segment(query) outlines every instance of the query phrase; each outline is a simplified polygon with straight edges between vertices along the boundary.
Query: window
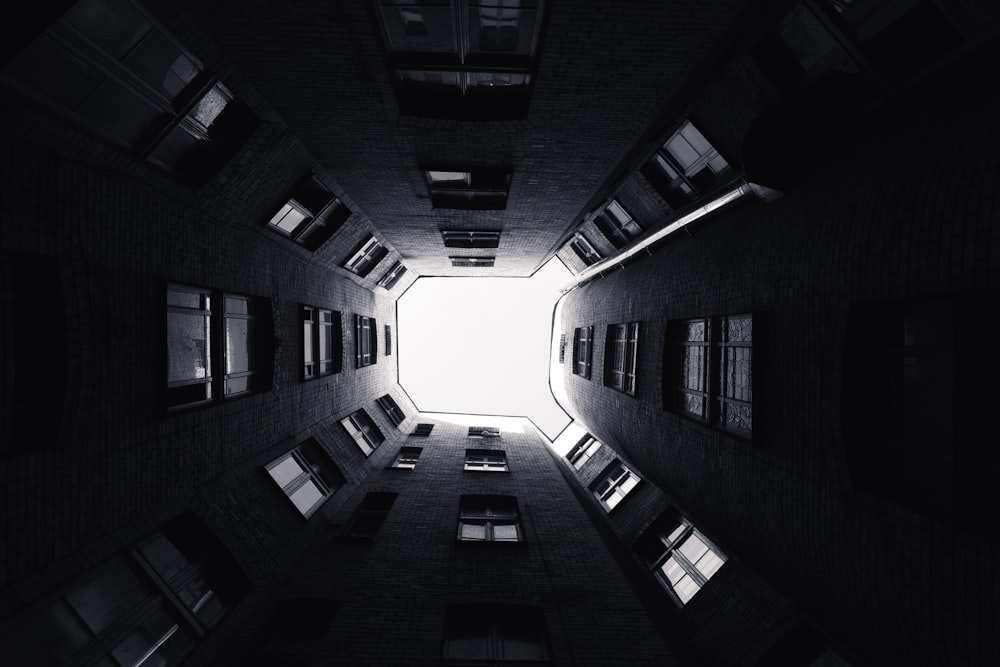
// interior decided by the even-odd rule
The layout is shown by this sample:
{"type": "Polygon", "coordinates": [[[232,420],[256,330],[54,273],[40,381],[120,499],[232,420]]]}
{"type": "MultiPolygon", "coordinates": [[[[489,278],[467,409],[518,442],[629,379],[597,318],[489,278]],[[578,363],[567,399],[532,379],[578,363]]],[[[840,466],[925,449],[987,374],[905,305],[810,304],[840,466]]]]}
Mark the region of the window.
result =
{"type": "Polygon", "coordinates": [[[460,514],[458,536],[458,541],[470,541],[517,542],[523,539],[518,512],[516,498],[509,496],[462,495],[460,505],[460,514]]]}
{"type": "Polygon", "coordinates": [[[392,330],[390,325],[384,325],[385,349],[385,356],[391,356],[392,352],[392,330]]]}
{"type": "Polygon", "coordinates": [[[268,222],[268,228],[288,237],[312,251],[316,250],[338,230],[351,214],[350,210],[345,206],[314,176],[310,175],[294,189],[289,198],[271,217],[268,222]]]}
{"type": "Polygon", "coordinates": [[[637,543],[637,550],[657,579],[680,605],[686,604],[722,566],[726,559],[689,521],[673,512],[668,512],[637,543]]]}
{"type": "Polygon", "coordinates": [[[495,257],[491,256],[482,257],[464,256],[451,256],[450,259],[453,267],[493,267],[495,262],[495,257]]]}
{"type": "Polygon", "coordinates": [[[341,423],[347,431],[354,439],[363,453],[368,456],[386,439],[370,417],[362,408],[347,417],[341,419],[341,423]]]}
{"type": "Polygon", "coordinates": [[[194,516],[187,513],[141,541],[120,556],[88,572],[65,588],[56,598],[46,600],[5,624],[0,639],[0,653],[10,665],[72,664],[77,665],[177,665],[213,630],[249,589],[249,582],[217,538],[194,516]]]}
{"type": "Polygon", "coordinates": [[[499,248],[500,231],[445,230],[442,231],[445,247],[464,248],[499,248]]]}
{"type": "Polygon", "coordinates": [[[51,106],[74,121],[140,159],[192,187],[202,185],[230,159],[260,123],[232,93],[151,16],[130,0],[81,0],[9,63],[3,72],[5,82],[51,106]]]}
{"type": "Polygon", "coordinates": [[[508,468],[506,454],[503,450],[466,450],[465,466],[463,470],[470,471],[497,472],[507,472],[508,468]]]}
{"type": "Polygon", "coordinates": [[[671,382],[664,389],[664,396],[671,399],[670,408],[682,414],[740,433],[750,434],[752,427],[752,316],[747,314],[710,318],[702,318],[671,323],[668,330],[673,349],[672,356],[671,382]]]}
{"type": "Polygon", "coordinates": [[[422,452],[422,448],[418,447],[401,447],[396,457],[393,461],[390,467],[396,469],[415,469],[418,460],[422,452]]]}
{"type": "Polygon", "coordinates": [[[264,372],[271,369],[268,363],[273,355],[269,339],[265,341],[271,325],[263,322],[270,313],[263,301],[245,296],[170,284],[167,288],[167,406],[171,408],[195,405],[241,396],[264,389],[271,382],[264,372]]]}
{"type": "Polygon", "coordinates": [[[642,228],[622,206],[617,200],[612,200],[604,210],[594,218],[595,224],[601,232],[614,247],[619,249],[623,248],[642,233],[642,228]]]}
{"type": "Polygon", "coordinates": [[[588,266],[592,265],[601,259],[602,256],[582,233],[576,233],[570,242],[570,246],[584,263],[588,266]]]}
{"type": "Polygon", "coordinates": [[[260,629],[260,636],[251,650],[240,660],[239,664],[254,667],[277,665],[284,667],[295,667],[308,664],[312,657],[322,652],[321,643],[332,624],[339,605],[335,601],[323,598],[285,598],[277,601],[272,614],[260,629]]]}
{"type": "Polygon", "coordinates": [[[372,538],[378,533],[394,503],[398,494],[385,492],[371,492],[366,494],[355,515],[348,533],[349,536],[357,538],[372,538]]]}
{"type": "MultiPolygon", "coordinates": [[[[512,174],[511,169],[501,168],[476,168],[469,171],[424,170],[424,172],[433,208],[440,209],[483,210],[502,210],[506,208],[512,174]]],[[[498,248],[500,231],[443,230],[442,233],[446,247],[471,248],[498,248]]]]}
{"type": "Polygon", "coordinates": [[[399,280],[407,271],[406,267],[397,261],[376,284],[388,290],[392,289],[399,280]]]}
{"type": "Polygon", "coordinates": [[[567,340],[566,338],[566,334],[560,334],[559,344],[558,359],[560,364],[564,363],[565,359],[565,353],[567,340]]]}
{"type": "Polygon", "coordinates": [[[627,467],[619,461],[612,464],[605,474],[592,485],[591,490],[605,509],[610,512],[637,486],[640,480],[638,476],[627,467]]]}
{"type": "Polygon", "coordinates": [[[303,323],[303,379],[310,379],[341,372],[342,368],[342,341],[341,316],[339,312],[303,305],[300,311],[303,323]]]}
{"type": "Polygon", "coordinates": [[[319,506],[346,481],[334,463],[315,440],[310,438],[291,451],[266,466],[269,475],[288,497],[304,517],[310,517],[319,506]]]}
{"type": "Polygon", "coordinates": [[[567,454],[566,457],[573,467],[579,471],[601,447],[601,443],[587,433],[567,454]]]}
{"type": "Polygon", "coordinates": [[[536,607],[513,605],[450,605],[447,610],[443,650],[443,657],[447,664],[471,664],[487,666],[491,664],[513,662],[530,665],[546,663],[549,659],[544,618],[540,610],[536,607]]]}
{"type": "Polygon", "coordinates": [[[579,327],[574,329],[573,364],[572,373],[583,377],[590,380],[591,373],[593,327],[579,327]]]}
{"type": "Polygon", "coordinates": [[[631,395],[635,395],[636,367],[639,322],[626,323],[609,325],[607,333],[607,344],[605,350],[605,385],[631,395]]]}
{"type": "Polygon", "coordinates": [[[401,111],[409,115],[464,119],[517,119],[525,116],[537,61],[543,9],[539,0],[522,0],[515,4],[499,0],[414,3],[401,0],[381,0],[377,4],[382,33],[401,111]]]}
{"type": "Polygon", "coordinates": [[[415,429],[411,435],[426,437],[430,435],[434,428],[434,424],[428,423],[417,423],[415,429]]]}
{"type": "Polygon", "coordinates": [[[377,327],[374,318],[355,314],[354,318],[356,361],[356,368],[360,368],[377,363],[377,327]]]}
{"type": "Polygon", "coordinates": [[[498,427],[482,426],[470,426],[468,430],[468,436],[471,437],[483,438],[490,437],[500,437],[501,432],[498,427]]]}
{"type": "Polygon", "coordinates": [[[654,157],[640,171],[658,191],[670,207],[677,209],[705,197],[730,181],[735,175],[734,170],[697,128],[686,120],[662,146],[654,157]]]}
{"type": "Polygon", "coordinates": [[[386,394],[378,398],[377,402],[386,414],[395,425],[398,426],[405,420],[405,415],[398,405],[390,395],[386,394]]]}
{"type": "Polygon", "coordinates": [[[343,266],[343,268],[361,277],[365,277],[388,253],[387,249],[381,245],[375,237],[371,236],[356,249],[354,253],[350,258],[343,266]]]}

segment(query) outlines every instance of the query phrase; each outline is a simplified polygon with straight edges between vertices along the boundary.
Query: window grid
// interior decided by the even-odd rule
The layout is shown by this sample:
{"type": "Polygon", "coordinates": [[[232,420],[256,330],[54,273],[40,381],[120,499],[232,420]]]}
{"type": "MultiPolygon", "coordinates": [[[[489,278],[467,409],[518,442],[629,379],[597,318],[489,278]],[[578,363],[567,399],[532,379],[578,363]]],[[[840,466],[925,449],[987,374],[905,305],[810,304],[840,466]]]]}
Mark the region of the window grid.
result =
{"type": "Polygon", "coordinates": [[[752,315],[733,315],[721,317],[684,320],[673,325],[676,364],[673,387],[675,408],[682,413],[706,422],[739,432],[748,433],[752,432],[752,315]]]}
{"type": "Polygon", "coordinates": [[[458,541],[491,542],[517,542],[523,540],[516,499],[510,496],[461,496],[458,541]]]}
{"type": "Polygon", "coordinates": [[[470,426],[468,430],[468,436],[471,437],[483,438],[490,437],[500,437],[501,433],[500,429],[498,427],[486,426],[470,426]]]}
{"type": "Polygon", "coordinates": [[[391,326],[388,324],[384,326],[385,348],[385,356],[391,356],[392,352],[392,331],[391,326]]]}
{"type": "Polygon", "coordinates": [[[609,374],[605,381],[608,385],[618,390],[631,395],[635,395],[636,370],[639,322],[609,325],[609,343],[606,353],[610,352],[609,374]]]}
{"type": "Polygon", "coordinates": [[[377,363],[377,328],[374,318],[355,314],[355,334],[356,368],[361,368],[377,363]]]}
{"type": "Polygon", "coordinates": [[[558,361],[561,365],[565,360],[565,355],[567,340],[565,333],[560,334],[558,356],[558,361]]]}
{"type": "Polygon", "coordinates": [[[369,416],[364,410],[360,409],[340,420],[342,425],[355,441],[365,456],[369,456],[385,439],[383,435],[369,416]]]}
{"type": "Polygon", "coordinates": [[[391,396],[387,394],[377,399],[377,402],[392,422],[398,427],[405,419],[405,415],[401,409],[391,396]]]}
{"type": "Polygon", "coordinates": [[[726,559],[688,520],[679,517],[662,529],[656,529],[655,535],[657,543],[650,554],[654,556],[648,564],[658,580],[680,605],[685,605],[725,563],[726,559]]]}
{"type": "Polygon", "coordinates": [[[623,248],[642,233],[642,227],[632,217],[617,200],[612,200],[604,210],[594,218],[595,225],[615,248],[619,249],[623,248]]]}
{"type": "Polygon", "coordinates": [[[495,257],[491,256],[480,257],[470,256],[449,256],[453,267],[493,267],[495,264],[495,257]]]}
{"type": "MultiPolygon", "coordinates": [[[[457,172],[429,170],[424,172],[432,205],[436,209],[482,210],[502,210],[506,207],[512,173],[509,168],[477,168],[470,171],[457,172]]],[[[445,247],[472,248],[496,248],[499,244],[500,230],[442,230],[445,247]]]]}
{"type": "Polygon", "coordinates": [[[576,233],[570,242],[570,246],[582,261],[588,266],[593,265],[603,257],[582,233],[576,233]]]}
{"type": "Polygon", "coordinates": [[[574,329],[573,364],[572,373],[583,377],[590,380],[591,375],[593,330],[593,326],[588,327],[579,327],[574,329]]]}
{"type": "Polygon", "coordinates": [[[616,462],[610,469],[592,488],[594,494],[606,511],[610,512],[637,486],[640,480],[638,476],[622,463],[616,462]]]}
{"type": "Polygon", "coordinates": [[[430,435],[434,428],[434,424],[430,423],[418,423],[415,428],[411,435],[426,437],[430,435]]]}
{"type": "Polygon", "coordinates": [[[361,245],[361,247],[344,263],[343,268],[361,277],[367,276],[370,271],[388,254],[388,250],[383,246],[379,242],[373,235],[361,245]]]}
{"type": "Polygon", "coordinates": [[[396,457],[391,465],[392,468],[399,469],[415,469],[419,458],[422,452],[422,448],[418,447],[401,447],[396,457]]]}
{"type": "Polygon", "coordinates": [[[406,267],[401,264],[398,260],[377,283],[380,286],[388,290],[395,286],[395,285],[407,271],[406,267]]]}
{"type": "Polygon", "coordinates": [[[310,439],[269,464],[264,468],[304,517],[309,518],[315,511],[344,481],[336,467],[315,441],[310,439]]]}
{"type": "Polygon", "coordinates": [[[268,228],[290,239],[314,252],[336,232],[351,213],[315,176],[311,175],[294,189],[289,198],[268,221],[268,228]]]}
{"type": "Polygon", "coordinates": [[[586,435],[567,453],[566,458],[576,470],[580,470],[601,447],[601,443],[588,434],[586,435]]]}
{"type": "Polygon", "coordinates": [[[501,450],[467,450],[466,453],[464,470],[469,471],[496,472],[508,472],[508,466],[506,453],[501,450]]]}
{"type": "Polygon", "coordinates": [[[662,146],[650,162],[643,168],[643,172],[660,193],[670,207],[677,209],[695,201],[713,190],[734,174],[732,168],[697,128],[689,121],[685,121],[662,146]]]}
{"type": "Polygon", "coordinates": [[[445,247],[456,248],[499,248],[500,231],[464,230],[442,230],[442,234],[445,247]]]}
{"type": "Polygon", "coordinates": [[[302,306],[301,315],[303,322],[303,379],[311,379],[340,372],[341,368],[340,321],[340,314],[334,311],[308,306],[302,306]]]}

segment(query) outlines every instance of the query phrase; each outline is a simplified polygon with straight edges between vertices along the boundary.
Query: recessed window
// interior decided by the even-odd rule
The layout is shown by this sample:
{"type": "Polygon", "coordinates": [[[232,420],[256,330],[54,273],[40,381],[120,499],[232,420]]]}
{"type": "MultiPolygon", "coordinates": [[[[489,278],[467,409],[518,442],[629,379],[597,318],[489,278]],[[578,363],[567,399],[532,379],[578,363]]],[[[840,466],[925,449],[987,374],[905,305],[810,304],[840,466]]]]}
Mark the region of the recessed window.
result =
{"type": "Polygon", "coordinates": [[[579,327],[574,329],[573,362],[572,373],[588,379],[591,377],[592,353],[593,327],[579,327]]]}
{"type": "Polygon", "coordinates": [[[533,665],[548,663],[550,655],[546,640],[545,622],[541,610],[535,607],[515,605],[451,605],[447,611],[443,650],[444,664],[465,664],[488,665],[510,662],[533,665]]]}
{"type": "Polygon", "coordinates": [[[638,542],[636,548],[658,580],[678,604],[684,605],[705,586],[708,581],[724,564],[726,557],[686,519],[670,511],[656,523],[638,542]]]}
{"type": "Polygon", "coordinates": [[[515,5],[495,0],[484,2],[467,2],[463,0],[421,5],[393,0],[378,2],[378,16],[401,111],[408,115],[477,120],[521,119],[527,113],[530,90],[537,62],[543,8],[540,0],[522,0],[515,5]]]}
{"type": "Polygon", "coordinates": [[[395,285],[406,272],[407,268],[397,261],[386,273],[378,282],[378,286],[382,287],[388,290],[395,286],[395,285]]]}
{"type": "Polygon", "coordinates": [[[664,143],[652,160],[641,169],[642,173],[661,195],[671,208],[681,208],[711,194],[734,177],[735,173],[729,164],[694,125],[686,120],[681,127],[664,143]]]}
{"type": "Polygon", "coordinates": [[[274,352],[268,349],[269,308],[263,300],[219,291],[169,284],[167,291],[167,404],[171,409],[233,398],[262,390],[269,382],[268,373],[274,352]]]}
{"type": "Polygon", "coordinates": [[[356,368],[360,368],[377,363],[377,326],[374,318],[355,314],[354,319],[356,362],[356,368]]]}
{"type": "Polygon", "coordinates": [[[372,492],[367,494],[358,508],[348,531],[349,536],[357,538],[373,538],[378,533],[386,519],[388,514],[396,499],[398,494],[386,492],[372,492]]]}
{"type": "Polygon", "coordinates": [[[360,409],[345,418],[341,419],[341,423],[357,444],[366,457],[386,439],[371,418],[363,409],[360,409]]]}
{"type": "Polygon", "coordinates": [[[558,361],[560,364],[564,363],[565,357],[565,353],[567,341],[566,334],[562,333],[564,334],[560,334],[558,354],[558,361]]]}
{"type": "Polygon", "coordinates": [[[631,395],[635,394],[637,348],[638,344],[638,322],[609,325],[607,333],[607,344],[605,350],[605,385],[631,395]]]}
{"type": "Polygon", "coordinates": [[[343,266],[347,270],[361,277],[366,277],[376,265],[388,254],[388,250],[383,246],[379,242],[373,235],[359,246],[343,266]]]}
{"type": "Polygon", "coordinates": [[[672,349],[669,370],[669,382],[664,382],[664,396],[669,399],[668,408],[688,416],[740,433],[750,434],[752,427],[752,315],[747,314],[710,318],[703,318],[673,322],[667,327],[672,349]]]}
{"type": "Polygon", "coordinates": [[[397,469],[415,469],[419,458],[422,452],[422,448],[418,447],[401,447],[396,457],[393,461],[390,467],[397,469]]]}
{"type": "MultiPolygon", "coordinates": [[[[506,208],[512,173],[508,168],[476,168],[469,171],[460,172],[425,170],[424,172],[433,208],[440,209],[483,210],[502,210],[506,208]]],[[[448,230],[443,232],[446,247],[477,248],[494,248],[498,246],[500,231],[489,231],[475,232],[463,230],[448,230]]]]}
{"type": "Polygon", "coordinates": [[[341,372],[342,368],[342,341],[341,316],[339,312],[303,305],[300,312],[303,323],[303,379],[310,379],[341,372]]]}
{"type": "Polygon", "coordinates": [[[500,437],[501,433],[500,429],[498,427],[486,426],[470,426],[468,429],[468,437],[485,438],[500,437]]]}
{"type": "Polygon", "coordinates": [[[566,458],[574,468],[580,470],[601,447],[601,443],[588,434],[579,440],[573,448],[566,454],[566,458]]]}
{"type": "Polygon", "coordinates": [[[268,228],[293,240],[312,251],[316,250],[332,236],[343,224],[352,213],[315,177],[311,175],[293,190],[288,199],[269,219],[268,228]]]}
{"type": "Polygon", "coordinates": [[[417,423],[415,428],[411,435],[426,437],[432,433],[435,424],[429,423],[417,423]]]}
{"type": "Polygon", "coordinates": [[[582,233],[577,233],[569,243],[570,247],[587,266],[591,265],[602,259],[602,256],[582,233]]]}
{"type": "Polygon", "coordinates": [[[461,497],[458,541],[470,541],[517,542],[523,540],[516,498],[509,496],[477,495],[465,495],[461,497]]]}
{"type": "Polygon", "coordinates": [[[391,356],[392,352],[392,330],[390,325],[384,325],[385,351],[385,356],[391,356]]]}
{"type": "Polygon", "coordinates": [[[508,472],[506,452],[499,450],[466,450],[465,465],[464,470],[469,471],[492,472],[508,472]]]}
{"type": "Polygon", "coordinates": [[[617,200],[612,200],[604,210],[594,218],[594,223],[601,232],[614,247],[619,249],[623,248],[642,233],[642,228],[632,217],[617,200]]]}
{"type": "Polygon", "coordinates": [[[405,420],[405,415],[398,405],[390,395],[386,394],[378,398],[376,401],[393,423],[397,426],[405,420]]]}
{"type": "Polygon", "coordinates": [[[450,259],[453,267],[493,267],[495,263],[495,257],[491,256],[484,257],[466,256],[451,256],[450,259]]]}
{"type": "Polygon", "coordinates": [[[626,466],[619,461],[612,464],[605,474],[591,486],[591,490],[604,508],[609,512],[619,505],[625,498],[638,485],[640,478],[626,466]]]}
{"type": "Polygon", "coordinates": [[[61,591],[6,623],[6,631],[0,639],[0,653],[8,665],[153,665],[178,665],[202,641],[249,590],[249,582],[229,553],[202,522],[187,513],[129,548],[125,553],[89,571],[61,591]]]}
{"type": "Polygon", "coordinates": [[[269,475],[288,497],[305,518],[311,516],[317,508],[346,481],[334,463],[315,440],[310,438],[291,451],[268,464],[266,468],[269,475]]]}
{"type": "Polygon", "coordinates": [[[498,248],[500,237],[500,231],[449,230],[442,230],[442,235],[445,247],[462,248],[498,248]]]}
{"type": "Polygon", "coordinates": [[[201,186],[233,156],[260,122],[240,101],[168,32],[140,7],[127,0],[82,0],[71,6],[61,18],[12,60],[3,71],[3,79],[15,87],[53,107],[82,126],[190,186],[201,186]]]}

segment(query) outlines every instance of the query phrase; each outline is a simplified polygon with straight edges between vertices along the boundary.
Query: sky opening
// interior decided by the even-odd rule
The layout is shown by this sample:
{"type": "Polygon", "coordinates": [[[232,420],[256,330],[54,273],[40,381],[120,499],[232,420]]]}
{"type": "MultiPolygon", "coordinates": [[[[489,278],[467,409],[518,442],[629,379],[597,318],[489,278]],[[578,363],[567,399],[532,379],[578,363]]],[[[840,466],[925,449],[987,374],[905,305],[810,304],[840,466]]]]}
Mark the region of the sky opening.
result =
{"type": "Polygon", "coordinates": [[[530,278],[421,277],[397,301],[399,383],[421,411],[487,415],[526,416],[552,441],[571,420],[555,401],[549,387],[550,356],[554,305],[571,275],[559,259],[553,258],[530,278]]]}

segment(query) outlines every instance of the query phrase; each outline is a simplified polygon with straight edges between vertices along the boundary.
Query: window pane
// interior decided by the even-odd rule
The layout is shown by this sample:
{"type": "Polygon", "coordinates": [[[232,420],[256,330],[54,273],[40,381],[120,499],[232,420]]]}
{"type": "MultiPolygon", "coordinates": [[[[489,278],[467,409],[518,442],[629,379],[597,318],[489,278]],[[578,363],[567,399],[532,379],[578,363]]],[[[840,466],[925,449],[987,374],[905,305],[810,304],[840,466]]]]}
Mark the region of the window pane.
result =
{"type": "MultiPolygon", "coordinates": [[[[209,374],[209,354],[210,320],[208,314],[179,312],[167,312],[168,382],[208,378],[209,374]]],[[[198,295],[190,295],[196,299],[198,295]]]]}
{"type": "Polygon", "coordinates": [[[165,96],[168,100],[173,101],[195,77],[200,71],[191,60],[181,53],[177,47],[159,30],[152,30],[142,41],[124,60],[125,64],[141,79],[152,88],[165,96]]]}
{"type": "Polygon", "coordinates": [[[474,619],[451,619],[448,625],[444,658],[457,660],[466,659],[486,659],[490,657],[488,639],[491,634],[491,629],[485,622],[481,622],[474,619]]]}
{"type": "Polygon", "coordinates": [[[516,524],[494,524],[494,541],[518,541],[518,530],[516,524]]]}
{"type": "Polygon", "coordinates": [[[304,362],[308,364],[314,361],[313,350],[313,323],[307,321],[303,323],[303,338],[304,362]]]}
{"type": "Polygon", "coordinates": [[[315,483],[314,481],[309,480],[289,496],[298,510],[304,515],[308,513],[312,508],[324,498],[324,494],[315,483]]]}
{"type": "Polygon", "coordinates": [[[123,562],[117,561],[110,567],[102,570],[99,576],[70,591],[65,597],[66,601],[92,632],[96,635],[103,631],[149,596],[150,594],[123,562]]]}
{"type": "Polygon", "coordinates": [[[455,184],[460,183],[468,185],[471,181],[471,173],[467,172],[435,171],[428,171],[426,172],[431,183],[438,184],[438,183],[451,184],[455,184]]]}
{"type": "Polygon", "coordinates": [[[675,584],[685,575],[684,571],[676,559],[671,555],[660,567],[660,569],[671,584],[675,584]]]}
{"type": "Polygon", "coordinates": [[[460,525],[460,537],[464,540],[486,540],[486,528],[485,524],[479,524],[462,521],[460,525]]]}
{"type": "Polygon", "coordinates": [[[269,224],[289,234],[293,233],[299,226],[302,222],[306,220],[307,216],[296,208],[287,203],[270,220],[269,224]]]}
{"type": "Polygon", "coordinates": [[[245,372],[250,370],[251,337],[252,333],[250,321],[246,319],[226,317],[226,373],[233,373],[245,372]]]}
{"type": "Polygon", "coordinates": [[[333,346],[332,327],[328,326],[319,326],[319,333],[320,338],[319,342],[320,359],[326,361],[333,360],[333,346]]]}
{"type": "Polygon", "coordinates": [[[155,614],[146,620],[111,651],[111,656],[120,667],[131,667],[139,665],[146,667],[158,667],[179,664],[181,658],[192,643],[173,621],[164,609],[160,608],[155,614]]]}
{"type": "Polygon", "coordinates": [[[536,9],[522,9],[518,3],[492,1],[488,0],[478,7],[470,7],[469,16],[469,25],[470,51],[476,52],[512,54],[530,56],[535,27],[536,9]]]}
{"type": "Polygon", "coordinates": [[[708,549],[707,545],[695,534],[691,534],[678,549],[691,563],[697,562],[705,553],[708,549]]]}
{"type": "Polygon", "coordinates": [[[682,603],[687,603],[700,588],[696,581],[686,574],[672,587],[680,599],[682,603]]]}
{"type": "Polygon", "coordinates": [[[296,460],[293,456],[289,455],[278,464],[268,469],[269,474],[279,486],[283,488],[290,482],[303,473],[307,472],[296,460]]]}
{"type": "Polygon", "coordinates": [[[693,563],[706,579],[710,578],[721,566],[725,561],[714,552],[709,549],[705,553],[698,561],[693,563]]]}
{"type": "Polygon", "coordinates": [[[543,645],[543,639],[539,630],[527,624],[507,621],[501,623],[499,630],[501,637],[502,653],[501,657],[505,660],[544,660],[546,656],[543,645]]]}
{"type": "Polygon", "coordinates": [[[678,134],[668,141],[666,145],[667,150],[678,163],[685,170],[696,162],[700,156],[683,135],[684,134],[678,134]]]}
{"type": "Polygon", "coordinates": [[[216,84],[213,88],[208,91],[188,114],[188,118],[195,120],[203,127],[207,129],[212,125],[231,100],[230,96],[226,93],[220,85],[216,84]]]}

